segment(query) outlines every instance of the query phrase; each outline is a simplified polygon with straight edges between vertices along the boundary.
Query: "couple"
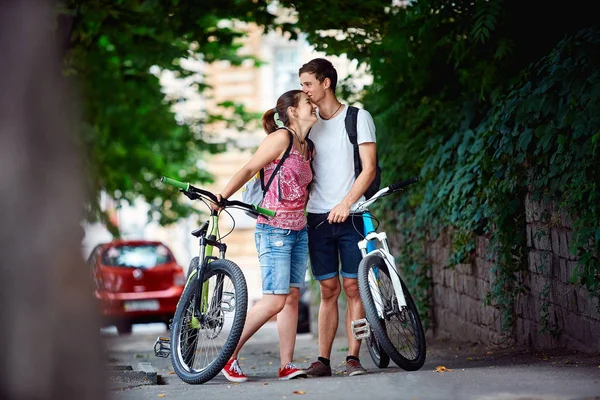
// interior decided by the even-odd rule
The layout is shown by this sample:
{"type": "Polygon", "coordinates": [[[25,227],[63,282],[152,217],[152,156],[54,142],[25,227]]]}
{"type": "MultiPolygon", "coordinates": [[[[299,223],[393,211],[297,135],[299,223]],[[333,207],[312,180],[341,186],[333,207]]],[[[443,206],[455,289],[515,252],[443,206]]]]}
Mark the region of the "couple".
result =
{"type": "Polygon", "coordinates": [[[276,107],[263,115],[262,122],[267,135],[249,162],[237,172],[218,196],[219,200],[231,196],[263,167],[266,182],[287,148],[292,134],[293,144],[291,151],[265,195],[262,206],[277,211],[276,216],[270,219],[258,216],[255,237],[261,269],[263,297],[250,310],[238,345],[222,372],[230,382],[243,382],[248,379],[239,366],[237,357],[244,344],[260,328],[276,314],[280,348],[279,380],[284,380],[309,376],[331,376],[330,356],[339,321],[337,301],[341,291],[338,264],[340,260],[344,292],[347,298],[346,327],[349,343],[346,361],[346,373],[351,376],[366,373],[359,360],[360,343],[351,333],[350,322],[364,317],[364,310],[359,296],[357,274],[361,256],[357,243],[362,239],[362,218],[349,216],[352,205],[359,201],[375,176],[376,159],[375,128],[371,115],[365,110],[359,111],[357,124],[359,151],[363,172],[355,178],[353,147],[346,132],[344,120],[348,109],[336,99],[337,72],[329,61],[318,57],[303,65],[298,72],[302,90],[290,90],[279,97],[276,107]],[[318,321],[319,357],[307,370],[299,369],[292,363],[298,319],[299,290],[304,283],[309,253],[313,277],[320,282],[321,298],[318,321]],[[307,140],[309,130],[314,149],[307,140]],[[307,188],[312,181],[309,197],[307,188]]]}

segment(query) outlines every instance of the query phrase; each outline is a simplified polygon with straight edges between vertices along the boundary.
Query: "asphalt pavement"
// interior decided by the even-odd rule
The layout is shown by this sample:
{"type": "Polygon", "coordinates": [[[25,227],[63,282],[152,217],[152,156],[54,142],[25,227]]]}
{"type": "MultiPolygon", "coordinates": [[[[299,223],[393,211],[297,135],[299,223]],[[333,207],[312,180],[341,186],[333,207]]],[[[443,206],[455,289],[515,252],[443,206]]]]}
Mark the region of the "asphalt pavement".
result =
{"type": "MultiPolygon", "coordinates": [[[[407,373],[392,363],[388,368],[380,369],[374,365],[365,346],[361,349],[361,362],[369,371],[368,375],[349,377],[344,374],[347,342],[345,337],[339,336],[334,343],[332,357],[333,376],[282,381],[277,381],[277,370],[279,366],[278,340],[275,323],[269,322],[248,342],[240,355],[240,364],[250,381],[243,383],[230,383],[221,374],[203,385],[190,385],[183,382],[175,375],[169,359],[155,357],[152,348],[157,335],[166,335],[165,325],[136,325],[131,335],[121,337],[110,331],[103,332],[106,347],[110,397],[116,400],[167,399],[186,400],[206,398],[213,400],[224,399],[287,399],[291,398],[328,400],[365,398],[369,400],[384,399],[560,400],[600,400],[600,357],[596,354],[583,354],[567,351],[532,352],[522,349],[492,349],[468,343],[459,343],[441,339],[429,339],[427,361],[421,370],[407,373]]],[[[317,339],[311,334],[300,334],[297,338],[294,362],[300,367],[306,367],[317,357],[317,339]]]]}

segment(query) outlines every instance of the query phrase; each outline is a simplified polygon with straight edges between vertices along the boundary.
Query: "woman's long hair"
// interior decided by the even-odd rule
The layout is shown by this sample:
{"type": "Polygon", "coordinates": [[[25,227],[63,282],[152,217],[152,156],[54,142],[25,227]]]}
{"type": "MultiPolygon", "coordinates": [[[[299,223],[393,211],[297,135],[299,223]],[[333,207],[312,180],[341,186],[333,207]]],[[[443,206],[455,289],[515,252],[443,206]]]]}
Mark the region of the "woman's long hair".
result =
{"type": "Polygon", "coordinates": [[[290,122],[287,112],[288,107],[298,107],[300,99],[300,94],[303,94],[302,90],[291,90],[286,92],[279,97],[275,108],[266,111],[262,118],[262,122],[263,128],[268,135],[280,128],[275,121],[275,114],[277,111],[278,118],[283,124],[285,126],[289,126],[290,122]]]}

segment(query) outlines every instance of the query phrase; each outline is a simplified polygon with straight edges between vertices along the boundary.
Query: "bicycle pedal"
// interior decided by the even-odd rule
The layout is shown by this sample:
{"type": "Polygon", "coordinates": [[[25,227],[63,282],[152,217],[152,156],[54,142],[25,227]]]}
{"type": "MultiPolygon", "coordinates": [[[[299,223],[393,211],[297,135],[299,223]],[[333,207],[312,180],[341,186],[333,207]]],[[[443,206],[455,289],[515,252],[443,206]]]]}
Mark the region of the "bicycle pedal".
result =
{"type": "Polygon", "coordinates": [[[351,323],[351,327],[353,335],[357,340],[365,339],[369,337],[371,333],[370,325],[366,319],[367,318],[363,318],[358,320],[353,320],[351,323]]]}
{"type": "Polygon", "coordinates": [[[235,293],[233,292],[224,291],[223,294],[221,302],[221,310],[224,312],[233,312],[235,309],[236,300],[235,297],[235,293]]]}
{"type": "Polygon", "coordinates": [[[170,343],[170,339],[167,337],[163,337],[159,336],[155,342],[154,347],[154,352],[157,357],[165,358],[169,357],[171,352],[170,343]]]}

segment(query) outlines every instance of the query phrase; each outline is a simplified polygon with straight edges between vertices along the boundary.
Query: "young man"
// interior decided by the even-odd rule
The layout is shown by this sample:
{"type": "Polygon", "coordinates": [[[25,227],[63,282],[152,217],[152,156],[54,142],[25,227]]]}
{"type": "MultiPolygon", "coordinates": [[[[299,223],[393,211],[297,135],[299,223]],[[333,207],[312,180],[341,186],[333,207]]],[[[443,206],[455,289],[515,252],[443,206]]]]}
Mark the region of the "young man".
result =
{"type": "Polygon", "coordinates": [[[368,373],[359,362],[360,341],[356,340],[351,331],[351,321],[366,317],[359,295],[357,274],[361,256],[357,243],[362,239],[363,225],[361,216],[349,216],[356,201],[364,199],[363,194],[376,175],[376,146],[375,127],[371,115],[365,110],[359,110],[357,122],[359,153],[363,170],[357,178],[354,171],[354,151],[345,127],[345,119],[348,108],[336,99],[337,72],[330,62],[319,57],[303,65],[298,72],[302,89],[318,107],[318,120],[311,130],[309,136],[315,145],[316,153],[313,161],[314,179],[307,206],[309,247],[310,258],[313,275],[320,283],[321,301],[318,318],[319,357],[305,372],[310,376],[331,376],[330,357],[339,319],[338,310],[338,300],[341,290],[339,265],[341,261],[341,272],[344,292],[347,298],[346,327],[349,345],[348,355],[346,359],[346,373],[350,376],[368,373]]]}

